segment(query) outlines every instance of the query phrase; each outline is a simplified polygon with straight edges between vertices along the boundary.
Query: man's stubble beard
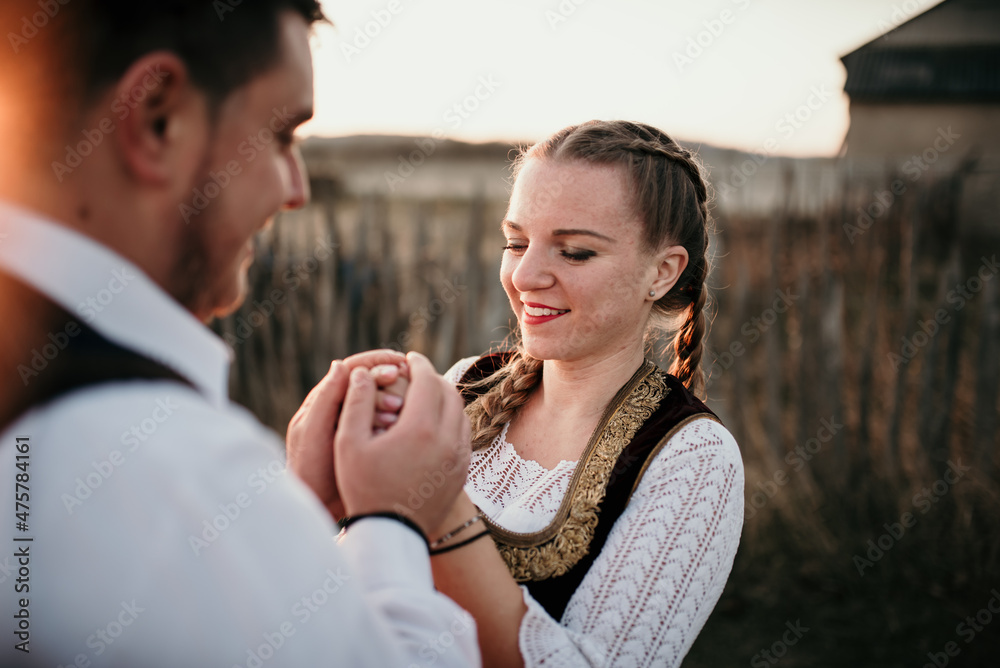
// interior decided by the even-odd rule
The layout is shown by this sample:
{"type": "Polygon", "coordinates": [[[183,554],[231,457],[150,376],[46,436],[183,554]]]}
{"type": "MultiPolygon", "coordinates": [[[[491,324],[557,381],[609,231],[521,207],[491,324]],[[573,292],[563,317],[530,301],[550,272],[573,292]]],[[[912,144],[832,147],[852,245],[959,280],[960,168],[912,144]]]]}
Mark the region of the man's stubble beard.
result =
{"type": "MultiPolygon", "coordinates": [[[[170,293],[180,304],[206,324],[212,318],[223,317],[236,310],[245,298],[248,289],[246,267],[230,267],[239,257],[238,252],[225,266],[214,260],[210,231],[214,222],[213,217],[217,212],[217,200],[212,200],[206,208],[187,221],[179,213],[177,223],[181,230],[178,254],[170,272],[170,293]],[[236,295],[226,295],[230,290],[230,271],[237,271],[239,284],[236,295]]],[[[209,155],[207,153],[189,192],[194,192],[195,187],[203,189],[211,180],[208,176],[210,169],[209,155]]]]}

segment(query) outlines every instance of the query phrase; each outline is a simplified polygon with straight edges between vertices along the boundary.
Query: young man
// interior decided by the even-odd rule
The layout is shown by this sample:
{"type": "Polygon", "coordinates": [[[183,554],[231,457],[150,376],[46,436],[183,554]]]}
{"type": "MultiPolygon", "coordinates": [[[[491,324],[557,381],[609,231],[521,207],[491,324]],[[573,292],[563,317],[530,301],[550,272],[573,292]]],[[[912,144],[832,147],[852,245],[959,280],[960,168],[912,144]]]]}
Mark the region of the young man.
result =
{"type": "Polygon", "coordinates": [[[459,397],[422,356],[409,356],[411,390],[395,427],[373,436],[376,390],[370,367],[403,359],[390,352],[365,353],[334,364],[292,421],[287,437],[288,469],[274,436],[227,398],[228,349],[202,324],[242,301],[253,236],[281,209],[303,206],[309,193],[291,133],[312,114],[312,68],[308,40],[310,25],[323,17],[315,0],[159,0],[4,0],[0,17],[0,127],[7,142],[0,156],[0,363],[0,666],[334,666],[479,665],[476,631],[468,615],[433,588],[424,534],[434,534],[464,481],[469,459],[469,430],[459,397]],[[337,545],[335,522],[344,512],[356,518],[337,545]],[[412,504],[413,491],[430,479],[435,493],[412,504]]]}

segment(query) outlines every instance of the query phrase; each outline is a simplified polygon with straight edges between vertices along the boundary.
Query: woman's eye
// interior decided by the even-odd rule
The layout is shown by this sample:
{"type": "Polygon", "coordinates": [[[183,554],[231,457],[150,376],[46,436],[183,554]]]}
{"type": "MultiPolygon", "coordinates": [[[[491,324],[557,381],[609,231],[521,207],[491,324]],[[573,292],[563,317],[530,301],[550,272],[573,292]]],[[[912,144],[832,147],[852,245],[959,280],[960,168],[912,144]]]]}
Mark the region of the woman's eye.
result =
{"type": "MultiPolygon", "coordinates": [[[[597,252],[590,250],[576,250],[564,249],[559,252],[563,257],[572,262],[584,262],[595,256],[597,252]]],[[[523,255],[528,247],[526,243],[508,242],[503,249],[510,252],[515,255],[523,255]]]]}
{"type": "Polygon", "coordinates": [[[579,262],[583,262],[595,256],[597,252],[589,250],[564,250],[560,252],[564,257],[572,261],[579,262]]]}

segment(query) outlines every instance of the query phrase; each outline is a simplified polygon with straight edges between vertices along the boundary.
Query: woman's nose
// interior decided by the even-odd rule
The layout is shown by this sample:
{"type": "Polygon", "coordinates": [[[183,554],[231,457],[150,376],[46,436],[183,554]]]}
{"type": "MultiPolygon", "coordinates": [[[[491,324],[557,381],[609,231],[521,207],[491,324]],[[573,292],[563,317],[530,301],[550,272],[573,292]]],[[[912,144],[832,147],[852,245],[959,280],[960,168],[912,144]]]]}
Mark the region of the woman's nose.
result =
{"type": "Polygon", "coordinates": [[[530,244],[523,254],[519,259],[511,278],[513,286],[520,292],[531,292],[551,287],[555,281],[552,271],[550,254],[547,249],[537,244],[530,244]]]}

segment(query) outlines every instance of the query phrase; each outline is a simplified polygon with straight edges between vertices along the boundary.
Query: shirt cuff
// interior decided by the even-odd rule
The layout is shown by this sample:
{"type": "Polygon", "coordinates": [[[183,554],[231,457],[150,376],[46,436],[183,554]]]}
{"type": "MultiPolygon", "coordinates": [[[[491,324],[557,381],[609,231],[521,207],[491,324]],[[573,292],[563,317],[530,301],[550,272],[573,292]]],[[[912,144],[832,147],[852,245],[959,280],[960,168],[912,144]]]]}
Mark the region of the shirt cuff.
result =
{"type": "Polygon", "coordinates": [[[377,517],[370,517],[357,522],[349,527],[338,543],[353,572],[357,574],[365,590],[414,587],[420,589],[433,590],[433,582],[427,546],[423,538],[410,528],[395,520],[377,517]]]}

